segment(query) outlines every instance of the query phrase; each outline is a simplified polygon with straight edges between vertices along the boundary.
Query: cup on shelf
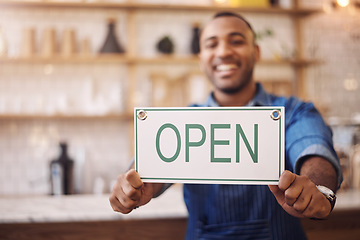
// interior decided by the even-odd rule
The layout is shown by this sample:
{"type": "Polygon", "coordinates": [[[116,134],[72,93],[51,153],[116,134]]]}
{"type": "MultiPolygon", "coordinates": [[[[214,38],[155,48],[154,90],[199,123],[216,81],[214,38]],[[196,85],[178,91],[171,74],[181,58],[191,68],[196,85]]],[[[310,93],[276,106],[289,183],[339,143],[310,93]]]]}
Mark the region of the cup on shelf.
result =
{"type": "Polygon", "coordinates": [[[278,3],[280,7],[286,9],[290,9],[294,7],[293,5],[293,1],[291,0],[279,0],[279,3],[278,3]]]}
{"type": "Polygon", "coordinates": [[[86,38],[81,41],[80,52],[81,56],[86,57],[91,55],[90,39],[86,38]]]}
{"type": "Polygon", "coordinates": [[[46,58],[53,57],[56,55],[56,32],[54,28],[45,28],[43,32],[41,48],[41,56],[46,58]]]}
{"type": "Polygon", "coordinates": [[[34,28],[24,28],[23,31],[23,36],[22,41],[21,56],[25,58],[27,58],[35,56],[36,52],[36,48],[35,35],[36,35],[35,30],[34,28]]]}
{"type": "Polygon", "coordinates": [[[76,41],[76,37],[75,30],[73,29],[65,29],[63,32],[61,44],[61,55],[64,57],[71,57],[75,55],[77,50],[76,41]]]}

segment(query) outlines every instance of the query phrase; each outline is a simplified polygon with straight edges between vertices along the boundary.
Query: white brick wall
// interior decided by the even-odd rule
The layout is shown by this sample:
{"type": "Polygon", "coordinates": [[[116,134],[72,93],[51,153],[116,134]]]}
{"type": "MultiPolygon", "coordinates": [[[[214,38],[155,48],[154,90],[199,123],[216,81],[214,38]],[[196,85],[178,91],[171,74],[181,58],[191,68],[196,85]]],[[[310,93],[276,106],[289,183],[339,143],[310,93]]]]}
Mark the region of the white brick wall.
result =
{"type": "Polygon", "coordinates": [[[129,126],[117,120],[58,120],[54,121],[42,120],[0,120],[0,195],[27,194],[46,194],[50,192],[49,185],[49,162],[58,156],[59,152],[58,142],[61,140],[67,141],[69,145],[69,155],[74,159],[77,166],[81,166],[81,169],[77,169],[77,186],[81,186],[81,193],[89,193],[93,192],[93,184],[96,178],[102,178],[105,183],[105,190],[109,191],[111,183],[119,173],[124,171],[128,166],[130,158],[130,145],[128,139],[129,134],[128,130],[129,126]]]}
{"type": "Polygon", "coordinates": [[[325,113],[329,117],[352,118],[360,113],[360,105],[358,104],[360,99],[360,62],[359,58],[360,54],[360,10],[353,14],[344,9],[325,14],[321,14],[312,16],[306,19],[304,31],[304,53],[306,57],[318,59],[324,62],[318,65],[312,66],[307,69],[306,76],[307,90],[309,94],[309,98],[325,109],[325,113]]]}

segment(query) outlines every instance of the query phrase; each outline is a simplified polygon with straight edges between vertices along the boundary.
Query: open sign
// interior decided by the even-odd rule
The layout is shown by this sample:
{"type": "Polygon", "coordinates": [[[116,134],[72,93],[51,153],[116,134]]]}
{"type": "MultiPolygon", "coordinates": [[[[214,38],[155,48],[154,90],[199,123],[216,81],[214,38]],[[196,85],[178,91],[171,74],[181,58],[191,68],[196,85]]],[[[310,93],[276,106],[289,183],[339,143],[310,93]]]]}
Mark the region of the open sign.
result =
{"type": "Polygon", "coordinates": [[[135,108],[135,168],[144,182],[165,182],[198,183],[241,184],[276,184],[284,168],[284,107],[235,107],[203,108],[195,108],[135,108]]]}

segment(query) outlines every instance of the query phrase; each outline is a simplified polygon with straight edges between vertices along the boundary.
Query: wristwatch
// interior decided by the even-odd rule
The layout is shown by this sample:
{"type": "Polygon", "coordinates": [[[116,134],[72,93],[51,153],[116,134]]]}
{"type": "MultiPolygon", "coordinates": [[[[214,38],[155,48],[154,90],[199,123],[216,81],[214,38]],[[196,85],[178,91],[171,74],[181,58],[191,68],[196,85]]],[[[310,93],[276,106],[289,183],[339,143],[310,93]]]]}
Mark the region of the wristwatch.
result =
{"type": "Polygon", "coordinates": [[[332,211],[335,205],[336,197],[335,193],[330,189],[326,187],[321,185],[318,185],[316,186],[321,193],[328,199],[331,205],[331,211],[332,211]]]}

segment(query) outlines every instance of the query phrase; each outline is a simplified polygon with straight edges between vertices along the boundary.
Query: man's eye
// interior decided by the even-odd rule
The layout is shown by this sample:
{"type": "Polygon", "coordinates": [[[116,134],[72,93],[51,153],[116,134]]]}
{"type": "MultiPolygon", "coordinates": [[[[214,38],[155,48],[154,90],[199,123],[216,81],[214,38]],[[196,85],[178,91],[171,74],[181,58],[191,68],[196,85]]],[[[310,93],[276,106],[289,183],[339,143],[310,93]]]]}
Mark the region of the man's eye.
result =
{"type": "Polygon", "coordinates": [[[215,48],[217,44],[216,42],[209,42],[205,44],[205,47],[208,48],[215,48]]]}
{"type": "Polygon", "coordinates": [[[245,41],[243,40],[233,40],[232,39],[231,44],[236,45],[241,45],[245,43],[245,41]]]}

